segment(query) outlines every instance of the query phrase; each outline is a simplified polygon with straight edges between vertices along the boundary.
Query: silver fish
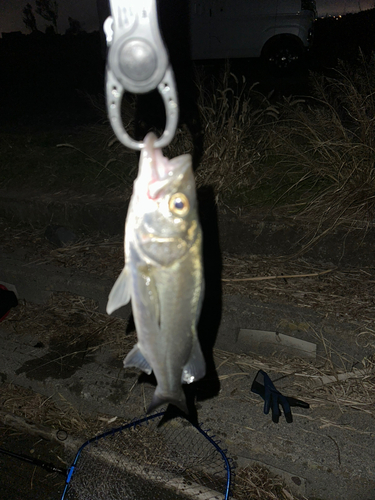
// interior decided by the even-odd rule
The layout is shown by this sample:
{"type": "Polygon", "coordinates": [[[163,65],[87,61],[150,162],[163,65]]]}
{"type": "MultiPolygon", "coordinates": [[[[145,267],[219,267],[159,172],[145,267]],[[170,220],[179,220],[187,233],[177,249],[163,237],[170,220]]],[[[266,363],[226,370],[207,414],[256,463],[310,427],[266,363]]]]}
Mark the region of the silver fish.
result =
{"type": "Polygon", "coordinates": [[[169,160],[164,157],[160,149],[154,149],[155,135],[150,132],[145,139],[145,146],[141,153],[138,176],[134,185],[125,225],[125,266],[110,292],[107,308],[108,315],[131,300],[138,341],[124,360],[124,367],[136,367],[149,374],[153,371],[157,381],[157,386],[147,413],[164,403],[172,403],[187,413],[186,400],[181,384],[196,381],[205,376],[205,363],[197,335],[196,327],[200,312],[204,285],[202,261],[202,231],[198,220],[195,184],[191,156],[187,154],[169,160]]]}

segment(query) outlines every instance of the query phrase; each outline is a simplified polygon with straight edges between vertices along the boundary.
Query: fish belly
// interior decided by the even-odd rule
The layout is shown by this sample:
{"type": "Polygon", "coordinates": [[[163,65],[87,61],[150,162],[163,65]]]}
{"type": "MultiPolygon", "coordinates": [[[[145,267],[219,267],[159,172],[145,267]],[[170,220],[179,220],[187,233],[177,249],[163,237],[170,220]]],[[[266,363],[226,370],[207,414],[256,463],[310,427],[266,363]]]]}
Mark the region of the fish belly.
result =
{"type": "Polygon", "coordinates": [[[171,402],[185,400],[180,382],[191,382],[203,377],[205,373],[205,367],[196,332],[196,325],[199,315],[202,298],[203,280],[199,241],[191,249],[185,257],[170,266],[159,266],[148,264],[137,255],[136,264],[132,270],[132,302],[133,314],[138,336],[138,348],[154,372],[158,384],[154,398],[154,407],[159,406],[161,400],[171,402]]]}

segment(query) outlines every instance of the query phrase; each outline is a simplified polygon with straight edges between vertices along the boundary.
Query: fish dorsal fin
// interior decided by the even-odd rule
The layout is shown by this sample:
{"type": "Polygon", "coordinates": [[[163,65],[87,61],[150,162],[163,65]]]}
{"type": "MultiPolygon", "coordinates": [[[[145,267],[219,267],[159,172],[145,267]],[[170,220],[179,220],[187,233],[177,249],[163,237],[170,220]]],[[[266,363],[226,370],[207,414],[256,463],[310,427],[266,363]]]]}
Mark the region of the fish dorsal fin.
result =
{"type": "Polygon", "coordinates": [[[112,312],[127,304],[131,300],[131,296],[130,289],[131,291],[130,280],[130,276],[125,266],[117,279],[109,295],[107,306],[106,308],[107,314],[112,314],[112,312]]]}
{"type": "Polygon", "coordinates": [[[123,364],[124,368],[134,367],[139,369],[148,374],[151,374],[152,370],[151,366],[149,364],[139,349],[138,344],[137,343],[128,354],[124,360],[123,364]]]}
{"type": "Polygon", "coordinates": [[[205,362],[197,336],[194,330],[193,335],[193,344],[192,349],[189,360],[183,369],[181,380],[182,383],[191,383],[197,381],[205,376],[206,368],[205,362]]]}

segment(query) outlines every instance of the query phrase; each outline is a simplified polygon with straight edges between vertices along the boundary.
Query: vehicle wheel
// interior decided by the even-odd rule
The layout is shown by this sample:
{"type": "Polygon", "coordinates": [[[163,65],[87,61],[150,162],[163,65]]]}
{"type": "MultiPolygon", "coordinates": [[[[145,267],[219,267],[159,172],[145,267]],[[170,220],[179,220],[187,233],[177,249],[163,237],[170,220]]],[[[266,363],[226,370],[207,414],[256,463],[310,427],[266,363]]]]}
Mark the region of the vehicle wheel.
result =
{"type": "Polygon", "coordinates": [[[275,39],[265,46],[263,50],[262,56],[270,70],[277,73],[285,73],[290,72],[298,68],[301,64],[304,52],[301,44],[293,40],[289,40],[275,39]]]}

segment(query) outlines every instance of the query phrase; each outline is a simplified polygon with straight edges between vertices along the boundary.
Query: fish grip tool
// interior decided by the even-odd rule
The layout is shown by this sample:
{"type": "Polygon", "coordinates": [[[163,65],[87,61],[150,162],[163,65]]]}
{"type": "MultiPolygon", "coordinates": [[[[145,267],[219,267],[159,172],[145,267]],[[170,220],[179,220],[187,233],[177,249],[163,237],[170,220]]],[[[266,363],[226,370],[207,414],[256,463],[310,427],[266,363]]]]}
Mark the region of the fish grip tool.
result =
{"type": "Polygon", "coordinates": [[[231,483],[231,464],[225,453],[208,433],[198,426],[180,416],[162,423],[165,411],[132,422],[91,439],[81,446],[69,470],[64,491],[61,500],[184,500],[225,500],[229,498],[231,483]]]}
{"type": "Polygon", "coordinates": [[[172,140],[176,132],[178,120],[178,100],[174,76],[166,48],[162,39],[159,28],[157,14],[156,0],[110,0],[111,15],[105,21],[103,27],[109,49],[107,58],[106,77],[106,98],[108,114],[112,128],[120,142],[131,149],[140,150],[144,148],[144,143],[131,138],[124,127],[121,115],[121,104],[124,92],[141,93],[147,93],[157,88],[162,98],[166,112],[166,122],[165,129],[161,137],[156,140],[155,147],[160,148],[167,146],[172,140]]]}

